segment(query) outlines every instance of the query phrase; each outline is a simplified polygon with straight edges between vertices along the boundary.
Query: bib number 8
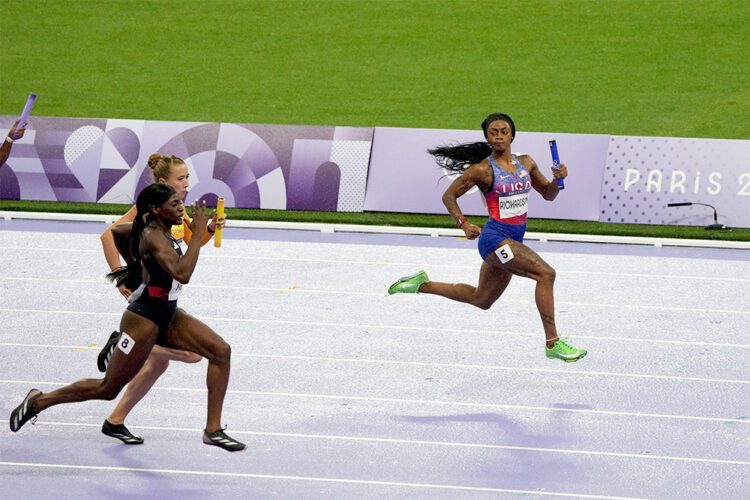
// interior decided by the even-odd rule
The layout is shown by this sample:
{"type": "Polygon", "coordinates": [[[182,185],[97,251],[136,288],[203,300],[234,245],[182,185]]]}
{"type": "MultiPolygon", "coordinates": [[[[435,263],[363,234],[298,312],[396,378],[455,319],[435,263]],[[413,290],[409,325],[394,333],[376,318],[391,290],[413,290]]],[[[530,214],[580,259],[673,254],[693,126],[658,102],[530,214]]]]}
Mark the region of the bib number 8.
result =
{"type": "Polygon", "coordinates": [[[129,354],[136,342],[128,335],[122,331],[120,339],[118,343],[118,347],[125,355],[129,354]]]}

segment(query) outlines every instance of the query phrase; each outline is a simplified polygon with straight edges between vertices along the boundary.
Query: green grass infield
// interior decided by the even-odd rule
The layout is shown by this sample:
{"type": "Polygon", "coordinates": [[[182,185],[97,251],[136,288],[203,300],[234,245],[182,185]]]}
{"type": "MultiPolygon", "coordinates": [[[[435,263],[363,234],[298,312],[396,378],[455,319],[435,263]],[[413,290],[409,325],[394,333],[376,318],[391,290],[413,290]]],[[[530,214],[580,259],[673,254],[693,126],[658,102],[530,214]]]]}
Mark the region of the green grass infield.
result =
{"type": "Polygon", "coordinates": [[[168,0],[99,0],[49,1],[5,1],[0,16],[0,114],[20,114],[29,91],[39,94],[32,116],[42,116],[343,126],[383,126],[477,130],[485,115],[498,110],[510,114],[521,131],[741,139],[750,138],[750,69],[749,2],[745,0],[421,0],[168,0]]]}
{"type": "MultiPolygon", "coordinates": [[[[750,241],[750,229],[743,228],[720,231],[703,229],[705,227],[628,224],[542,219],[528,219],[527,230],[532,232],[582,234],[668,238],[720,240],[727,241],[750,241]]],[[[451,218],[447,215],[437,214],[412,214],[375,212],[349,213],[279,210],[231,209],[226,210],[227,217],[236,220],[249,220],[373,225],[409,227],[425,227],[448,228],[453,227],[451,218]]],[[[0,210],[9,211],[103,214],[116,215],[125,213],[132,205],[84,203],[41,202],[0,200],[0,210]]],[[[467,219],[479,226],[483,225],[486,218],[471,216],[467,219]]]]}

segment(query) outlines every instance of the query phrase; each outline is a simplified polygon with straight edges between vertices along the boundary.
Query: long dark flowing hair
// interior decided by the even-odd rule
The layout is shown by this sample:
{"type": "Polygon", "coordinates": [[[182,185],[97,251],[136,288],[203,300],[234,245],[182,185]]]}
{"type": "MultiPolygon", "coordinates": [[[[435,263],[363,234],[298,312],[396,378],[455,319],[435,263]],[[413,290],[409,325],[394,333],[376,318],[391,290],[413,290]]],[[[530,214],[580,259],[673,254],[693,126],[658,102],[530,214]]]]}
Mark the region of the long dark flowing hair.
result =
{"type": "MultiPolygon", "coordinates": [[[[475,142],[473,143],[467,143],[448,145],[442,145],[432,149],[428,149],[428,153],[434,157],[438,165],[444,169],[455,172],[461,173],[469,166],[473,164],[478,163],[486,158],[492,153],[492,149],[487,142],[475,142]]],[[[497,120],[502,120],[507,122],[511,128],[512,137],[514,138],[516,131],[514,122],[507,114],[501,113],[494,113],[487,116],[483,121],[481,125],[485,138],[487,137],[487,130],[490,124],[497,120]]]]}
{"type": "Polygon", "coordinates": [[[151,208],[164,204],[176,191],[171,186],[161,183],[153,183],[142,190],[137,199],[136,204],[137,213],[133,222],[130,238],[130,254],[131,258],[124,267],[119,268],[105,275],[110,281],[114,281],[117,287],[124,285],[131,290],[135,290],[142,282],[142,266],[140,250],[140,243],[143,231],[148,224],[155,218],[151,208]]]}

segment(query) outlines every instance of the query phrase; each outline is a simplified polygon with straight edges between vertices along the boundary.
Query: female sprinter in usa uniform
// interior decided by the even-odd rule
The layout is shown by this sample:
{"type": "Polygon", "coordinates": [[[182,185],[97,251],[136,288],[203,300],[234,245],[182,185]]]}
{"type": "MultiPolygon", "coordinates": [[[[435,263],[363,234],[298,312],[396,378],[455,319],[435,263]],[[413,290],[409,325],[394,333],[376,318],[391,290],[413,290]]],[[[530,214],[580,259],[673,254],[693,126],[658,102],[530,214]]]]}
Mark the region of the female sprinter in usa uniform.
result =
{"type": "MultiPolygon", "coordinates": [[[[135,378],[129,383],[123,396],[102,426],[102,433],[120,440],[127,444],[142,444],[143,438],[133,435],[123,423],[130,412],[147,393],[169,366],[170,361],[178,361],[188,363],[196,363],[202,360],[201,356],[191,352],[172,349],[156,345],[144,366],[135,378]]],[[[153,153],[148,160],[148,166],[152,169],[153,182],[166,184],[174,188],[182,199],[186,196],[189,186],[189,173],[187,165],[178,157],[153,153]]],[[[105,258],[111,270],[115,271],[121,267],[121,261],[111,228],[120,227],[119,233],[124,240],[126,249],[129,235],[122,225],[134,222],[137,208],[134,206],[101,234],[101,240],[105,258]]],[[[117,344],[120,331],[114,331],[98,356],[97,364],[100,371],[104,372],[117,344]]],[[[181,245],[189,243],[192,238],[192,232],[190,228],[193,223],[185,213],[183,223],[171,227],[172,237],[181,245]]],[[[209,224],[200,241],[202,246],[209,241],[217,226],[222,227],[225,222],[223,218],[209,224]]],[[[133,291],[123,284],[117,287],[126,299],[130,297],[133,291]]]]}
{"type": "Polygon", "coordinates": [[[182,223],[185,211],[181,196],[167,184],[155,183],[145,188],[139,195],[136,203],[137,211],[131,228],[126,228],[131,240],[127,267],[107,275],[130,289],[136,288],[120,323],[121,334],[105,375],[103,379],[84,379],[46,394],[33,388],[21,404],[11,412],[10,430],[16,432],[29,420],[45,409],[60,404],[99,399],[113,400],[123,387],[135,377],[147,360],[155,344],[170,348],[194,352],[209,359],[207,379],[208,397],[207,423],[203,435],[203,442],[230,451],[240,451],[246,446],[224,434],[221,424],[222,407],[229,380],[231,348],[225,341],[206,325],[177,307],[176,303],[182,284],[188,283],[195,269],[201,247],[200,242],[209,222],[197,201],[194,206],[194,237],[183,256],[180,246],[171,235],[171,226],[182,223]]]}
{"type": "Polygon", "coordinates": [[[487,143],[483,142],[439,147],[429,151],[442,167],[462,173],[445,191],[442,199],[448,211],[469,240],[479,237],[478,249],[483,260],[477,287],[466,284],[453,284],[430,281],[424,270],[396,281],[388,290],[389,294],[402,293],[424,293],[433,294],[487,309],[502,295],[514,274],[536,280],[535,298],[546,336],[545,356],[570,362],[577,361],[586,355],[587,351],[573,347],[559,338],[555,323],[553,288],[556,272],[538,254],[523,244],[528,206],[528,194],[532,187],[550,202],[558,195],[557,178],[567,177],[566,165],[560,165],[551,182],[543,175],[534,160],[528,155],[517,156],[511,153],[511,143],[515,136],[515,125],[508,115],[497,113],[489,115],[483,122],[482,127],[487,143]],[[490,218],[482,229],[468,222],[461,212],[456,200],[475,186],[479,187],[484,194],[490,218]]]}

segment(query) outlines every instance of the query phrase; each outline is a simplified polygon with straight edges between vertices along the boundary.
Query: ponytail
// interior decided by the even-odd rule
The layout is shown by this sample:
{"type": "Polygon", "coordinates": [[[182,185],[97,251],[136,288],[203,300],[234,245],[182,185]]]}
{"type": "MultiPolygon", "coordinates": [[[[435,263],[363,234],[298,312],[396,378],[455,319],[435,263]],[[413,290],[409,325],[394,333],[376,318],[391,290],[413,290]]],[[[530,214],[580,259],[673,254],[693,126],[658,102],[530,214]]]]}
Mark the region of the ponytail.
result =
{"type": "Polygon", "coordinates": [[[130,238],[130,254],[132,258],[125,267],[121,267],[107,274],[106,277],[118,287],[123,285],[130,290],[135,290],[142,284],[142,266],[140,250],[140,243],[143,231],[149,221],[144,221],[144,218],[150,218],[150,213],[143,213],[139,210],[132,224],[132,228],[130,238]]]}
{"type": "MultiPolygon", "coordinates": [[[[437,164],[444,169],[454,172],[461,173],[469,166],[480,162],[492,154],[492,150],[487,142],[477,142],[452,145],[444,145],[428,150],[428,153],[435,157],[437,164]]],[[[492,113],[485,118],[481,125],[485,138],[487,138],[487,131],[491,123],[497,120],[502,120],[507,122],[511,129],[512,138],[515,139],[516,131],[515,125],[511,117],[503,113],[492,113]]]]}
{"type": "Polygon", "coordinates": [[[485,142],[476,142],[474,143],[467,143],[450,146],[444,145],[428,150],[428,153],[435,157],[437,164],[444,169],[454,172],[461,173],[470,165],[480,162],[489,156],[492,152],[491,147],[485,142]]]}

